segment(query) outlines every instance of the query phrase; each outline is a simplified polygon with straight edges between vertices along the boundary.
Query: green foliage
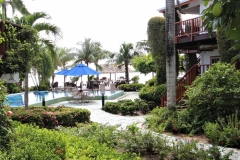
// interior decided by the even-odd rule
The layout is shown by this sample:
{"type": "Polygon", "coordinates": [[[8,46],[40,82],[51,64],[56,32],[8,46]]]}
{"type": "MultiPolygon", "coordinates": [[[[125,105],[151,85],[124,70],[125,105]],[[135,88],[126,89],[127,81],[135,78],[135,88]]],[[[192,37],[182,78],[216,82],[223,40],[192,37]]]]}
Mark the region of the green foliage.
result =
{"type": "Polygon", "coordinates": [[[208,122],[204,124],[203,129],[205,133],[205,135],[209,138],[211,143],[227,147],[236,148],[240,148],[240,131],[239,129],[240,125],[237,114],[229,116],[228,116],[225,118],[220,118],[214,123],[208,122]]]}
{"type": "Polygon", "coordinates": [[[126,91],[137,91],[141,90],[142,87],[144,87],[144,84],[138,83],[134,83],[132,84],[121,84],[119,85],[119,89],[126,91]]]}
{"type": "MultiPolygon", "coordinates": [[[[118,142],[118,137],[116,133],[116,130],[118,126],[110,126],[106,124],[105,125],[96,123],[86,124],[81,123],[77,123],[77,129],[78,133],[76,134],[80,137],[83,137],[89,139],[95,138],[99,143],[105,144],[104,143],[111,147],[115,147],[118,142]]],[[[65,130],[65,132],[68,130],[62,127],[61,126],[60,130],[65,130]]]]}
{"type": "Polygon", "coordinates": [[[125,69],[125,73],[126,83],[129,83],[129,65],[131,64],[132,60],[134,57],[139,55],[139,53],[138,52],[134,50],[134,47],[132,43],[127,43],[123,42],[125,43],[121,44],[120,48],[119,53],[117,53],[113,56],[115,56],[113,60],[119,68],[124,67],[125,69]]]}
{"type": "Polygon", "coordinates": [[[196,79],[193,84],[189,89],[186,95],[189,99],[189,104],[187,108],[189,114],[189,118],[191,121],[192,128],[192,132],[197,132],[201,131],[201,129],[205,122],[214,122],[220,117],[224,117],[228,115],[234,114],[238,109],[240,102],[240,90],[239,86],[240,80],[240,72],[233,67],[232,65],[223,63],[217,63],[212,65],[210,69],[201,76],[196,79]]]}
{"type": "Polygon", "coordinates": [[[89,111],[85,109],[73,108],[63,106],[60,106],[56,107],[30,107],[28,111],[23,108],[11,108],[12,113],[13,111],[12,120],[20,121],[22,123],[36,124],[37,125],[44,128],[54,128],[58,126],[58,125],[67,126],[75,126],[75,122],[82,123],[89,122],[90,120],[90,113],[89,111]]]}
{"type": "Polygon", "coordinates": [[[38,91],[47,91],[49,87],[45,84],[40,84],[38,87],[38,91]]]}
{"type": "Polygon", "coordinates": [[[157,77],[156,76],[154,77],[151,79],[150,79],[146,82],[146,86],[150,87],[153,86],[157,86],[157,77]]]}
{"type": "Polygon", "coordinates": [[[165,22],[165,18],[161,17],[152,17],[148,22],[148,27],[147,31],[148,35],[148,42],[152,56],[155,62],[156,68],[157,84],[162,84],[166,82],[166,60],[165,56],[166,48],[166,39],[165,22]]]}
{"type": "Polygon", "coordinates": [[[26,125],[22,125],[18,123],[19,124],[15,124],[15,140],[11,142],[11,147],[6,154],[1,154],[1,159],[52,159],[56,160],[65,159],[123,159],[135,160],[139,159],[136,154],[126,153],[119,153],[112,148],[106,146],[106,144],[102,144],[98,142],[93,138],[85,138],[77,136],[70,132],[65,132],[43,129],[39,129],[38,127],[26,125]]]}
{"type": "Polygon", "coordinates": [[[132,63],[133,67],[138,71],[141,73],[146,74],[153,72],[156,72],[155,62],[152,57],[152,54],[147,54],[149,55],[143,55],[134,57],[132,63]]]}
{"type": "Polygon", "coordinates": [[[154,101],[160,103],[160,99],[166,92],[166,84],[162,84],[157,86],[149,86],[153,84],[153,81],[150,81],[147,85],[140,90],[139,95],[140,98],[147,101],[154,101]]]}
{"type": "Polygon", "coordinates": [[[178,111],[172,111],[165,107],[160,107],[162,108],[154,108],[148,115],[146,119],[146,123],[148,126],[148,127],[157,132],[161,133],[164,131],[168,131],[174,133],[189,133],[189,131],[191,128],[190,122],[189,122],[187,118],[189,115],[187,111],[188,110],[178,111]]]}
{"type": "Polygon", "coordinates": [[[20,93],[21,92],[21,88],[18,84],[17,82],[17,84],[13,83],[5,83],[6,89],[7,87],[7,92],[10,94],[16,93],[20,93]]]}
{"type": "Polygon", "coordinates": [[[24,125],[14,122],[15,134],[15,139],[11,141],[11,145],[7,152],[0,152],[0,159],[8,160],[9,159],[22,159],[23,157],[26,159],[115,159],[126,160],[124,159],[133,160],[131,159],[137,160],[142,159],[136,155],[142,155],[149,154],[154,155],[160,159],[190,159],[194,160],[201,159],[212,160],[210,159],[227,160],[233,152],[226,153],[222,156],[223,150],[215,146],[209,146],[207,149],[205,146],[197,144],[197,141],[184,141],[176,139],[171,141],[163,136],[154,133],[148,130],[141,130],[134,124],[128,126],[125,128],[117,129],[118,126],[100,125],[96,123],[91,124],[78,124],[77,127],[71,128],[66,128],[60,127],[57,131],[53,130],[41,129],[35,126],[24,125]]]}
{"type": "Polygon", "coordinates": [[[135,112],[139,111],[144,114],[146,114],[149,110],[149,104],[145,101],[138,99],[134,99],[134,101],[130,99],[125,99],[127,100],[120,100],[117,102],[106,102],[105,106],[102,109],[107,112],[115,114],[122,113],[120,114],[124,115],[131,114],[129,115],[138,114],[135,112]]]}
{"type": "Polygon", "coordinates": [[[133,84],[137,84],[138,83],[140,78],[138,77],[140,76],[136,76],[132,77],[131,81],[133,81],[133,84]]]}
{"type": "Polygon", "coordinates": [[[7,149],[10,142],[10,140],[12,136],[11,129],[12,129],[11,120],[10,120],[8,115],[7,114],[6,108],[3,105],[3,103],[6,99],[5,91],[5,86],[4,86],[2,81],[0,81],[0,150],[2,150],[7,149]]]}
{"type": "Polygon", "coordinates": [[[31,27],[27,26],[23,26],[23,28],[21,29],[15,27],[10,24],[5,24],[5,30],[4,35],[5,41],[6,57],[2,63],[0,65],[0,74],[5,73],[13,73],[18,72],[20,75],[20,79],[23,79],[24,75],[23,73],[30,70],[30,68],[32,64],[34,58],[38,58],[36,56],[38,52],[38,43],[37,45],[38,40],[38,36],[36,30],[35,30],[31,27]]]}
{"type": "Polygon", "coordinates": [[[217,35],[218,49],[220,57],[221,62],[231,63],[231,59],[237,55],[239,53],[240,49],[236,50],[231,49],[231,48],[234,44],[234,41],[228,39],[226,34],[222,29],[218,29],[217,31],[217,35]]]}

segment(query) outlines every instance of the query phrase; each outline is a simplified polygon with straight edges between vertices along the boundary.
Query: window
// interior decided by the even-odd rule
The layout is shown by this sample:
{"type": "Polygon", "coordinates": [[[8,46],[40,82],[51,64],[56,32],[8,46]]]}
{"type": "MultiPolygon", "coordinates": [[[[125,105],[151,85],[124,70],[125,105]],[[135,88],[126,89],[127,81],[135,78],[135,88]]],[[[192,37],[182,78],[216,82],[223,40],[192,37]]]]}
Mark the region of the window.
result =
{"type": "Polygon", "coordinates": [[[219,60],[220,62],[220,56],[211,56],[210,59],[210,63],[211,65],[218,62],[219,60]]]}

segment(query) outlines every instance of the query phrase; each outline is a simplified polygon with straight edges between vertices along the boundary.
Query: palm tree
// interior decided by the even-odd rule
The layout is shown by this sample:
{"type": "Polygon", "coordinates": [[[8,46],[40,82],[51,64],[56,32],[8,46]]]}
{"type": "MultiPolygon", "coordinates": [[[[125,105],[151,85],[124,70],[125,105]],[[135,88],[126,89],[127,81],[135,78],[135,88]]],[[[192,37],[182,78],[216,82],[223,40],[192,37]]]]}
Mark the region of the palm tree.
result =
{"type": "Polygon", "coordinates": [[[94,53],[95,54],[98,52],[101,45],[99,42],[90,41],[92,40],[89,38],[85,38],[84,42],[82,42],[76,43],[82,47],[79,49],[77,49],[76,57],[76,61],[74,62],[75,64],[81,62],[83,62],[84,61],[87,66],[90,65],[88,64],[94,62],[95,58],[95,57],[94,53]]]}
{"type": "Polygon", "coordinates": [[[22,0],[3,0],[3,2],[1,4],[2,10],[2,14],[1,16],[3,17],[0,17],[4,20],[8,19],[7,18],[7,7],[10,6],[11,6],[13,14],[15,13],[15,10],[19,11],[22,15],[29,14],[29,13],[22,0]]]}
{"type": "MultiPolygon", "coordinates": [[[[56,63],[56,67],[59,66],[62,68],[60,69],[66,69],[70,66],[68,64],[67,66],[68,62],[69,62],[73,60],[74,60],[74,52],[73,54],[72,49],[68,48],[58,48],[57,51],[58,58],[56,59],[58,59],[56,63]]],[[[54,74],[53,76],[52,80],[53,78],[52,84],[53,86],[54,80],[54,74]]],[[[65,77],[64,75],[64,85],[65,83],[66,75],[65,77]]]]}
{"type": "Polygon", "coordinates": [[[101,44],[98,42],[97,44],[96,42],[95,48],[95,52],[93,53],[94,57],[94,58],[93,62],[96,67],[96,71],[102,70],[102,66],[100,64],[99,66],[99,61],[103,59],[109,58],[111,54],[112,53],[108,51],[103,49],[102,48],[101,44]]]}
{"type": "Polygon", "coordinates": [[[114,59],[112,60],[119,66],[117,67],[121,67],[124,66],[125,68],[125,72],[126,82],[129,83],[129,73],[128,68],[131,63],[131,61],[134,57],[135,56],[139,55],[139,53],[135,51],[132,43],[127,43],[123,42],[125,43],[121,44],[119,53],[117,53],[114,55],[114,59]]]}
{"type": "Polygon", "coordinates": [[[175,37],[175,13],[174,0],[166,0],[166,50],[166,65],[167,83],[167,106],[170,108],[176,105],[176,64],[175,45],[174,39],[175,37]]]}
{"type": "MultiPolygon", "coordinates": [[[[30,26],[35,29],[38,33],[43,32],[48,35],[51,34],[55,36],[60,36],[61,34],[61,30],[56,26],[49,23],[41,22],[42,23],[37,23],[37,20],[42,19],[49,19],[50,17],[49,15],[43,12],[36,12],[32,14],[28,14],[24,15],[20,18],[19,19],[16,15],[14,18],[14,22],[20,25],[25,25],[30,26]]],[[[54,56],[55,52],[52,52],[54,47],[52,46],[54,46],[52,42],[53,41],[47,40],[49,39],[40,38],[40,42],[39,43],[48,48],[50,52],[51,56],[45,56],[47,55],[43,54],[42,60],[46,62],[42,63],[44,62],[40,63],[38,62],[39,64],[46,65],[46,63],[51,63],[52,61],[48,59],[46,61],[46,58],[54,58],[54,56]]],[[[25,95],[26,99],[28,99],[28,71],[26,71],[25,76],[25,95]]],[[[25,108],[28,108],[28,104],[28,100],[26,100],[27,103],[25,103],[25,108]]],[[[45,71],[53,72],[52,71],[54,70],[50,69],[49,69],[45,71]]],[[[49,64],[48,66],[54,67],[53,65],[49,64]]]]}
{"type": "MultiPolygon", "coordinates": [[[[79,49],[77,49],[77,53],[75,54],[76,58],[76,62],[75,60],[74,64],[81,62],[85,62],[85,63],[88,67],[89,63],[91,63],[96,62],[96,58],[98,57],[95,57],[97,53],[101,50],[101,46],[100,42],[91,41],[91,39],[89,38],[85,38],[84,42],[78,42],[77,44],[81,46],[81,48],[79,49]]],[[[89,74],[88,76],[88,81],[89,79],[89,74]]]]}

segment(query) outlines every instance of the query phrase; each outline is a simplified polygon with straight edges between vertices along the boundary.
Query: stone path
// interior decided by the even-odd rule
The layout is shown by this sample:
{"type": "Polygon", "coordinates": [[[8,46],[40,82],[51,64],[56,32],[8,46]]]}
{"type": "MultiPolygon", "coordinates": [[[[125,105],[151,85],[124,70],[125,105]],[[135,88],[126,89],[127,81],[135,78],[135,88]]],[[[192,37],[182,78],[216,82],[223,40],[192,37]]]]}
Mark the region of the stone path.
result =
{"type": "MultiPolygon", "coordinates": [[[[96,122],[103,124],[116,125],[120,125],[121,128],[125,129],[126,127],[127,126],[136,123],[139,127],[143,124],[145,120],[145,116],[123,116],[112,114],[109,113],[102,110],[102,101],[100,100],[95,100],[94,102],[90,103],[74,103],[67,101],[60,102],[52,105],[50,106],[58,106],[62,105],[72,107],[88,109],[91,113],[90,118],[91,121],[96,122]]],[[[120,97],[115,100],[106,100],[105,103],[109,101],[115,102],[116,101],[122,99],[133,99],[138,98],[138,92],[127,92],[126,94],[121,97],[120,97]]]]}
{"type": "MultiPolygon", "coordinates": [[[[111,114],[106,112],[101,109],[102,107],[102,101],[100,100],[95,100],[94,102],[90,103],[72,103],[68,101],[66,101],[62,102],[51,105],[52,106],[57,106],[62,105],[72,107],[88,109],[91,113],[90,120],[94,122],[97,122],[102,124],[115,125],[120,125],[119,129],[120,128],[126,128],[126,126],[136,123],[138,127],[142,128],[142,126],[145,120],[145,116],[123,116],[111,114]]],[[[106,100],[105,102],[111,101],[114,102],[118,100],[126,99],[130,99],[134,100],[135,98],[139,98],[138,96],[138,92],[126,92],[123,96],[118,98],[115,100],[106,100]]],[[[236,149],[219,147],[225,151],[222,152],[223,154],[231,151],[235,152],[233,154],[230,158],[232,160],[240,160],[240,150],[236,149]]],[[[178,139],[176,138],[171,136],[165,135],[161,135],[170,140],[171,141],[175,141],[178,139]]],[[[204,150],[212,146],[208,144],[199,143],[199,147],[203,147],[201,146],[204,145],[204,150]]]]}

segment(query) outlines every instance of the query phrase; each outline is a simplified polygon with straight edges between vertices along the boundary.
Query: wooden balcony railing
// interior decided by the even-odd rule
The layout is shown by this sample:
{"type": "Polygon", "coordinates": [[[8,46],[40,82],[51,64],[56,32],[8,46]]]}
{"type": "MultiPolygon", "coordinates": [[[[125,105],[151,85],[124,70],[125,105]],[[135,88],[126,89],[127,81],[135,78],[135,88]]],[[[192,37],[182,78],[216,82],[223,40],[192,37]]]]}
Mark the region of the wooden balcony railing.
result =
{"type": "Polygon", "coordinates": [[[200,17],[195,18],[191,19],[190,19],[178,22],[176,22],[175,27],[176,27],[175,30],[176,31],[175,34],[176,37],[188,36],[192,36],[191,37],[195,34],[199,34],[200,32],[204,32],[205,30],[205,29],[202,25],[202,21],[200,17]]]}
{"type": "MultiPolygon", "coordinates": [[[[190,86],[194,80],[195,80],[197,76],[205,72],[210,66],[209,64],[205,65],[200,65],[196,64],[177,82],[176,87],[176,102],[179,102],[184,95],[187,90],[187,86],[190,86]]],[[[166,94],[162,97],[161,98],[161,106],[164,107],[166,106],[167,98],[167,94],[166,94]]]]}

